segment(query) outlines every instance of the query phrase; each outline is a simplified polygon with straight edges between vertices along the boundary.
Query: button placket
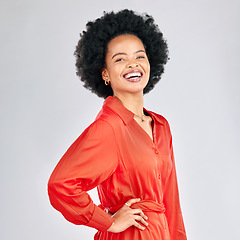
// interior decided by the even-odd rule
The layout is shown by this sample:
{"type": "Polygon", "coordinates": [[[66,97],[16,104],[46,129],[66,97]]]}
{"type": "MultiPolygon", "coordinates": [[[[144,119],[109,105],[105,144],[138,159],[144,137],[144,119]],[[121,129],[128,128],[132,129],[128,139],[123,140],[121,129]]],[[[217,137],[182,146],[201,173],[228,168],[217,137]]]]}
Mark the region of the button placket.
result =
{"type": "Polygon", "coordinates": [[[161,166],[160,159],[160,155],[159,154],[160,152],[155,144],[154,143],[152,147],[155,153],[156,154],[157,154],[156,158],[158,159],[157,162],[158,173],[157,177],[161,182],[161,177],[160,164],[161,166]]]}

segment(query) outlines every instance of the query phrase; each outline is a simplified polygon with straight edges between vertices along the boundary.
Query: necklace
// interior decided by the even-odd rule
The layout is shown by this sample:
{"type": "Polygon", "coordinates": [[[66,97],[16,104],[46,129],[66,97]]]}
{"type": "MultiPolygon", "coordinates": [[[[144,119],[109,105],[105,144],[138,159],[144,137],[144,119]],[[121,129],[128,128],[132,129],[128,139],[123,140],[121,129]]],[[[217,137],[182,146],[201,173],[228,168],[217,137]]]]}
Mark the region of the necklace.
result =
{"type": "MultiPolygon", "coordinates": [[[[143,112],[142,116],[140,116],[134,113],[134,117],[135,116],[141,119],[142,122],[146,122],[145,121],[143,117],[145,116],[143,112]]],[[[114,97],[120,101],[123,106],[123,103],[122,102],[117,96],[113,95],[113,97],[114,97]]]]}
{"type": "Polygon", "coordinates": [[[142,118],[145,116],[143,113],[142,117],[138,115],[134,114],[135,116],[140,118],[142,122],[144,122],[146,121],[142,118]]]}

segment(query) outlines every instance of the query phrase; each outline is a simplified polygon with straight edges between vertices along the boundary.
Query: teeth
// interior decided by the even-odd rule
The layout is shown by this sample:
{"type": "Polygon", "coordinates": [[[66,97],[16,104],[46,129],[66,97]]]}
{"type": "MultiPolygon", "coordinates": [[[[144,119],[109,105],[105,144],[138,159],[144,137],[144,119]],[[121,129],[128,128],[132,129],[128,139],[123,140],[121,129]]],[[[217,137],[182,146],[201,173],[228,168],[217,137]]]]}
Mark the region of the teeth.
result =
{"type": "Polygon", "coordinates": [[[132,72],[134,73],[129,73],[124,76],[124,77],[128,79],[134,77],[141,77],[141,73],[139,72],[132,72]]]}

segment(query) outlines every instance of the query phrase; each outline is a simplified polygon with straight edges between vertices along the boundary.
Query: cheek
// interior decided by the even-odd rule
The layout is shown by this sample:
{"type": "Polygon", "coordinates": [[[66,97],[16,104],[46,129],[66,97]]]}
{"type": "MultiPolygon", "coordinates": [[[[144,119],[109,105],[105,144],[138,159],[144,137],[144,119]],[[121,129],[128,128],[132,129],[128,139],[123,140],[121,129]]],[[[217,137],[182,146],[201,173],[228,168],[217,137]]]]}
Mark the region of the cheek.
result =
{"type": "Polygon", "coordinates": [[[150,64],[146,64],[146,68],[144,69],[146,69],[147,81],[148,83],[150,76],[150,64]]]}
{"type": "Polygon", "coordinates": [[[148,62],[147,67],[148,67],[148,71],[150,71],[150,64],[148,62]]]}
{"type": "Polygon", "coordinates": [[[145,61],[143,61],[144,66],[147,71],[147,69],[150,70],[150,64],[148,59],[145,59],[145,61]]]}
{"type": "Polygon", "coordinates": [[[121,64],[117,64],[119,65],[112,66],[111,69],[110,73],[111,75],[117,77],[115,76],[120,76],[123,70],[123,66],[122,68],[121,64]]]}
{"type": "Polygon", "coordinates": [[[145,65],[146,72],[149,72],[150,74],[150,65],[148,61],[145,65]]]}

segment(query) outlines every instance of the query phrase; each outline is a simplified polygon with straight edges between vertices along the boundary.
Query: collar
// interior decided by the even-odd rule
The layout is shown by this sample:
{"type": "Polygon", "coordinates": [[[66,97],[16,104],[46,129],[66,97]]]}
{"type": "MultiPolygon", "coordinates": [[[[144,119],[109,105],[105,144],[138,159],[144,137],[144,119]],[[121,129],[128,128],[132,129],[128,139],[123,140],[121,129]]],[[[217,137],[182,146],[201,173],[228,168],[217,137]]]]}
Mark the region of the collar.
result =
{"type": "MultiPolygon", "coordinates": [[[[110,96],[106,98],[103,104],[103,108],[109,108],[114,112],[121,118],[125,125],[126,125],[132,121],[133,119],[134,121],[134,113],[125,108],[119,100],[112,96],[110,96]]],[[[155,121],[153,122],[157,122],[161,124],[164,124],[161,116],[153,112],[149,111],[144,108],[144,111],[148,113],[152,118],[155,121]]]]}

